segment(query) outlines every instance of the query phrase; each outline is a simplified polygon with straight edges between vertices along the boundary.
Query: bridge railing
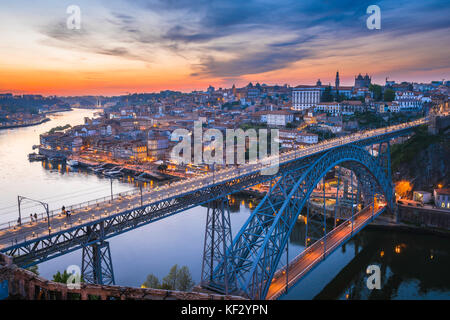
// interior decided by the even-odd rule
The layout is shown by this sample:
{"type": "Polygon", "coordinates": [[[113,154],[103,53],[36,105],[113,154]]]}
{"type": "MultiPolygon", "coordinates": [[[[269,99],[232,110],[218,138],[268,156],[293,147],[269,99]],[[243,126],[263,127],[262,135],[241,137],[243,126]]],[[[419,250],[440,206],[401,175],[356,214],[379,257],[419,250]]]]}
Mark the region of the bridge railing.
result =
{"type": "MultiPolygon", "coordinates": [[[[351,218],[344,221],[335,228],[318,240],[304,250],[293,259],[289,263],[278,270],[276,272],[274,275],[273,280],[280,276],[285,274],[287,269],[289,265],[294,265],[301,259],[319,249],[321,249],[321,253],[314,258],[310,262],[301,272],[290,279],[288,278],[289,284],[293,282],[295,283],[298,279],[302,277],[304,273],[309,271],[310,269],[318,260],[323,259],[328,252],[333,250],[337,246],[341,244],[336,242],[333,246],[327,247],[326,244],[326,239],[331,237],[340,231],[350,226],[355,223],[355,218],[363,214],[372,209],[374,203],[370,203],[369,205],[353,216],[353,223],[351,218]]],[[[278,292],[271,297],[271,299],[276,299],[283,294],[284,290],[278,292]]]]}
{"type": "MultiPolygon", "coordinates": [[[[360,139],[377,135],[388,132],[392,132],[425,123],[428,119],[422,118],[417,120],[388,127],[381,128],[373,130],[368,130],[347,136],[324,141],[318,144],[302,149],[302,153],[300,156],[308,155],[331,145],[348,143],[356,139],[360,139]]],[[[71,211],[88,207],[92,205],[98,205],[110,202],[111,200],[111,196],[106,196],[104,197],[67,206],[65,209],[71,211]]],[[[194,183],[196,181],[189,179],[187,179],[156,188],[145,192],[146,195],[154,191],[166,190],[170,188],[177,187],[194,183]]],[[[202,185],[209,180],[212,180],[215,175],[222,174],[226,172],[235,172],[235,168],[224,168],[224,169],[209,173],[200,177],[200,180],[203,180],[200,185],[202,185]]],[[[18,220],[5,222],[0,224],[0,230],[11,229],[18,225],[18,220]]],[[[131,195],[137,195],[140,191],[136,189],[130,191],[118,193],[112,196],[114,198],[131,195]]],[[[284,152],[279,156],[284,157],[289,157],[296,156],[298,151],[296,150],[284,152]]],[[[260,160],[261,170],[266,162],[269,167],[273,156],[270,156],[265,159],[260,160]]],[[[49,217],[51,218],[62,213],[60,209],[55,209],[49,212],[49,217]]],[[[24,216],[21,221],[20,226],[32,222],[30,216],[24,216]]],[[[244,166],[239,169],[239,174],[247,173],[253,168],[250,166],[248,167],[244,166]]],[[[48,215],[44,212],[38,215],[38,221],[41,220],[46,221],[48,215]]],[[[198,178],[192,178],[198,180],[198,178]]]]}
{"type": "MultiPolygon", "coordinates": [[[[87,208],[93,205],[99,205],[107,203],[111,203],[111,195],[99,198],[67,206],[65,207],[66,211],[73,211],[82,209],[87,208]]],[[[47,220],[47,212],[42,212],[36,215],[39,217],[36,221],[33,216],[33,221],[32,221],[30,216],[22,217],[20,225],[25,225],[34,222],[47,220]]],[[[132,190],[126,191],[115,194],[113,194],[113,199],[117,199],[126,196],[139,194],[140,191],[134,189],[132,190]]],[[[19,226],[18,220],[5,222],[0,224],[0,230],[10,229],[19,226]]],[[[61,209],[54,209],[49,211],[49,215],[50,219],[63,213],[61,209]]]]}

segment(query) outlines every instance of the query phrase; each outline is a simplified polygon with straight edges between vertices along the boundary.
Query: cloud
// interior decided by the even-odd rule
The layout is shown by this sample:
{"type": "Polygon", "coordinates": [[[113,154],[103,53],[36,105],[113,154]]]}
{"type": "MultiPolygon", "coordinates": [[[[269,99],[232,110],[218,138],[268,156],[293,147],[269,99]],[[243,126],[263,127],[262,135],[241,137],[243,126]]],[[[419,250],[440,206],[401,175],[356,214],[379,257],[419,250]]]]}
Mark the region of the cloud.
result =
{"type": "MultiPolygon", "coordinates": [[[[184,57],[192,67],[191,77],[210,77],[237,78],[241,76],[279,70],[304,59],[312,59],[329,55],[339,55],[339,51],[332,50],[339,46],[360,50],[357,44],[379,41],[381,46],[388,42],[401,49],[401,39],[418,37],[422,34],[450,29],[450,21],[447,14],[450,8],[450,2],[442,0],[421,1],[417,0],[380,1],[368,0],[355,1],[351,0],[301,0],[197,0],[123,0],[122,5],[117,5],[117,1],[108,2],[106,9],[110,14],[99,18],[103,26],[88,26],[87,30],[76,33],[70,32],[58,23],[49,24],[42,32],[52,40],[49,44],[136,60],[151,61],[155,52],[164,51],[184,57]],[[375,3],[381,7],[382,29],[374,31],[366,29],[367,7],[375,3]]],[[[448,52],[448,43],[439,43],[448,52]]],[[[430,52],[430,56],[444,53],[430,52]]]]}

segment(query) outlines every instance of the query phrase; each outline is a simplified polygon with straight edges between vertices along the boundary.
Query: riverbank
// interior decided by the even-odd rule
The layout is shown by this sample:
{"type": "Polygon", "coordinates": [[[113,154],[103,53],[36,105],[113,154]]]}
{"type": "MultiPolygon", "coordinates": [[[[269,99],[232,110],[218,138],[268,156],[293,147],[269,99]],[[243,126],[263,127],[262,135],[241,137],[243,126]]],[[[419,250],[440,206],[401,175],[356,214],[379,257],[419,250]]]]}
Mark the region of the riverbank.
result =
{"type": "MultiPolygon", "coordinates": [[[[381,216],[367,226],[369,229],[384,230],[388,231],[391,230],[410,232],[418,234],[430,235],[434,235],[446,237],[450,237],[450,230],[445,229],[431,226],[423,225],[425,224],[419,225],[402,221],[397,223],[390,217],[381,216]]],[[[246,197],[250,196],[253,198],[261,199],[266,195],[263,193],[258,191],[251,189],[253,190],[242,190],[235,195],[246,197]]]]}
{"type": "Polygon", "coordinates": [[[42,114],[51,114],[63,112],[68,112],[73,111],[73,109],[69,107],[70,108],[64,108],[56,110],[46,111],[42,112],[42,114]]]}
{"type": "Polygon", "coordinates": [[[411,224],[401,222],[397,223],[387,218],[380,216],[373,222],[368,225],[367,228],[377,230],[383,230],[387,231],[392,230],[407,232],[418,234],[442,236],[443,237],[450,238],[450,230],[426,226],[419,226],[411,224]]]}
{"type": "Polygon", "coordinates": [[[36,122],[27,123],[23,124],[12,125],[0,126],[0,130],[5,129],[17,128],[33,126],[39,125],[48,121],[50,121],[50,119],[45,117],[45,118],[42,119],[36,122]]]}

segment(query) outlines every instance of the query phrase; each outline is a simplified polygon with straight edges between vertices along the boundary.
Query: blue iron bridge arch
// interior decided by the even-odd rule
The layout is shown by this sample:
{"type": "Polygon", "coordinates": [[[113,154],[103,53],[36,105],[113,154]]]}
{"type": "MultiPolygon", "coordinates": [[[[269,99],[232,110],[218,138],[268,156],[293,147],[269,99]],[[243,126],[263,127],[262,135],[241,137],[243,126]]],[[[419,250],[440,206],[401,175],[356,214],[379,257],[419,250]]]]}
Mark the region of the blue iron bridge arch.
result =
{"type": "Polygon", "coordinates": [[[271,177],[260,173],[266,164],[262,162],[227,168],[208,175],[184,180],[143,193],[120,194],[110,198],[90,201],[86,204],[76,204],[71,207],[72,217],[66,220],[58,211],[45,214],[36,221],[29,221],[24,218],[21,225],[16,225],[14,221],[0,227],[0,251],[11,256],[16,264],[22,267],[32,266],[82,248],[83,275],[86,280],[96,283],[114,283],[114,276],[107,239],[200,205],[208,205],[202,272],[201,286],[225,293],[235,291],[252,298],[261,299],[265,297],[294,221],[310,196],[314,187],[333,166],[345,167],[351,170],[355,175],[366,205],[370,205],[375,195],[383,197],[389,208],[394,209],[392,184],[390,178],[389,141],[400,136],[410,135],[414,128],[428,123],[428,119],[424,118],[412,122],[358,133],[322,142],[304,149],[279,154],[279,171],[271,177]],[[228,209],[228,196],[261,183],[271,183],[270,191],[253,212],[233,241],[228,209]],[[375,155],[369,148],[379,144],[378,151],[384,151],[375,155]]]}
{"type": "Polygon", "coordinates": [[[354,145],[347,145],[329,151],[318,158],[309,166],[305,168],[300,167],[293,170],[284,172],[253,212],[234,239],[223,258],[228,263],[220,262],[214,271],[206,286],[219,291],[235,292],[253,299],[265,299],[269,287],[297,218],[316,187],[330,170],[339,165],[347,168],[354,172],[366,204],[372,203],[374,195],[384,198],[389,208],[393,209],[393,188],[389,173],[389,163],[384,161],[382,156],[375,157],[364,148],[354,145]]]}

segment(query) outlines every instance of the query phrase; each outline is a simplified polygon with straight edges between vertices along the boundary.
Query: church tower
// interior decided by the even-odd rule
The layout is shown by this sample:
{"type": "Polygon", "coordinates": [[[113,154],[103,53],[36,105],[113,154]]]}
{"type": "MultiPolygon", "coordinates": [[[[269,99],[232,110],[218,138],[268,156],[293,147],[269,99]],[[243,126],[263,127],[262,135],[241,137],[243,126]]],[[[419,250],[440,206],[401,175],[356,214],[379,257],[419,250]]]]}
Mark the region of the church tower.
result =
{"type": "Polygon", "coordinates": [[[340,81],[339,76],[339,72],[338,70],[336,74],[335,87],[336,91],[340,90],[339,89],[340,81]]]}
{"type": "Polygon", "coordinates": [[[335,86],[336,98],[338,101],[339,97],[339,88],[340,82],[339,75],[339,71],[337,71],[336,74],[335,86]]]}

